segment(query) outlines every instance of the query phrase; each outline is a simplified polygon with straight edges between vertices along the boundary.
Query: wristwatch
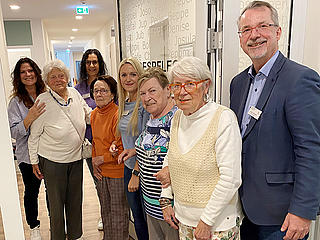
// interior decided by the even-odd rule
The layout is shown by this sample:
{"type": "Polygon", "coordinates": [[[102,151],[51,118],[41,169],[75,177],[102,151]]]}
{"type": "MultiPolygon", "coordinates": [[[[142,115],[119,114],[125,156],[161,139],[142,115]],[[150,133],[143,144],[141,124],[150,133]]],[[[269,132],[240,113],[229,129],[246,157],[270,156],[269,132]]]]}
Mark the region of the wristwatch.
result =
{"type": "Polygon", "coordinates": [[[140,173],[140,171],[133,169],[132,172],[132,174],[139,177],[140,173]]]}

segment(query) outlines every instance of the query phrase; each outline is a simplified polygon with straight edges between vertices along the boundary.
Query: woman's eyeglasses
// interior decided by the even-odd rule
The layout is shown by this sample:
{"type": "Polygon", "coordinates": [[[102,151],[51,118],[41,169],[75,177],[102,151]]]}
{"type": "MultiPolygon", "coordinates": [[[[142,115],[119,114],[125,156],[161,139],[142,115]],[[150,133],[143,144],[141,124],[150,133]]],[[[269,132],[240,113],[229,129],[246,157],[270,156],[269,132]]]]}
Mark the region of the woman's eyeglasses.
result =
{"type": "Polygon", "coordinates": [[[107,89],[95,89],[94,91],[93,89],[93,94],[96,95],[99,93],[102,95],[105,95],[109,92],[111,91],[107,89]]]}
{"type": "Polygon", "coordinates": [[[175,94],[179,94],[183,87],[186,92],[191,93],[198,89],[197,88],[198,84],[208,81],[208,79],[205,80],[195,81],[190,81],[183,83],[173,83],[168,86],[170,86],[170,90],[175,94]]]}
{"type": "Polygon", "coordinates": [[[91,64],[95,66],[99,63],[97,62],[99,61],[93,60],[94,61],[86,60],[86,65],[89,65],[90,67],[91,64]]]}

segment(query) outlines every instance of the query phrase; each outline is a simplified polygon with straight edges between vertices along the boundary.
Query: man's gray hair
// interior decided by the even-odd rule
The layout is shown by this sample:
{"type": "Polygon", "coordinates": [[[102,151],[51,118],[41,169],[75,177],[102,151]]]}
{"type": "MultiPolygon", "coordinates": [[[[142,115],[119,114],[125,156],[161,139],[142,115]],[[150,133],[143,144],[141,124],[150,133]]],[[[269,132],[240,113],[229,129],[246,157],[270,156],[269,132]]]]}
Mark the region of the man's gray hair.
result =
{"type": "Polygon", "coordinates": [[[51,71],[55,68],[56,68],[62,71],[65,75],[68,81],[69,81],[70,77],[70,73],[69,70],[61,60],[56,59],[49,62],[44,66],[42,74],[42,77],[45,83],[48,84],[48,76],[51,71]]]}
{"type": "Polygon", "coordinates": [[[271,13],[271,18],[274,24],[278,26],[279,26],[279,19],[277,10],[269,3],[264,1],[252,1],[243,9],[239,17],[237,22],[239,31],[240,29],[240,25],[239,27],[240,20],[242,16],[247,10],[262,7],[266,7],[270,9],[271,13]]]}

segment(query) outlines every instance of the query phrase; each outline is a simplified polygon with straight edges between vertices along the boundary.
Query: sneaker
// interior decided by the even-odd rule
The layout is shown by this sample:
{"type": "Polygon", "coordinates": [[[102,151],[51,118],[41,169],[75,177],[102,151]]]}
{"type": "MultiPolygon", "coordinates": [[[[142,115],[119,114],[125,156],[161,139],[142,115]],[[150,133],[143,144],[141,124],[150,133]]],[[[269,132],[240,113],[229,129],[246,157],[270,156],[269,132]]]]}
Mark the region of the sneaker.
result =
{"type": "Polygon", "coordinates": [[[102,218],[100,218],[98,222],[97,228],[99,231],[103,231],[103,225],[102,218]]]}
{"type": "Polygon", "coordinates": [[[38,226],[34,228],[32,230],[31,228],[30,236],[30,240],[40,240],[42,239],[40,233],[40,226],[38,226]]]}

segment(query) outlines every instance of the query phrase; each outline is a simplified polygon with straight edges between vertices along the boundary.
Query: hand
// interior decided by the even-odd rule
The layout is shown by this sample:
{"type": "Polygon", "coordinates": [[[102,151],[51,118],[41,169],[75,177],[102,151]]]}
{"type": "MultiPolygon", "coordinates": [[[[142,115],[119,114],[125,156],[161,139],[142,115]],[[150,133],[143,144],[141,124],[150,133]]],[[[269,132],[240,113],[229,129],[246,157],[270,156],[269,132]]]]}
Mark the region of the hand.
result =
{"type": "Polygon", "coordinates": [[[94,175],[98,180],[102,180],[102,176],[103,177],[101,173],[102,171],[100,167],[104,162],[104,156],[97,156],[92,158],[93,171],[94,175]]]}
{"type": "Polygon", "coordinates": [[[33,164],[32,167],[34,175],[40,180],[44,178],[44,177],[39,168],[38,164],[33,164]]]}
{"type": "Polygon", "coordinates": [[[109,149],[110,152],[113,157],[117,156],[118,154],[119,149],[117,147],[115,143],[112,143],[109,149]]]}
{"type": "Polygon", "coordinates": [[[39,104],[40,101],[39,98],[29,110],[27,115],[24,120],[24,125],[26,130],[28,129],[33,122],[35,120],[42,114],[45,112],[45,103],[43,103],[39,104]]]}
{"type": "Polygon", "coordinates": [[[39,98],[29,110],[28,115],[27,113],[27,117],[29,116],[30,121],[32,122],[38,118],[39,116],[45,112],[45,103],[41,103],[39,104],[40,101],[39,98]]]}
{"type": "Polygon", "coordinates": [[[281,231],[286,231],[287,229],[286,235],[282,238],[285,240],[296,240],[301,239],[309,232],[310,228],[311,220],[300,217],[290,213],[288,213],[285,219],[283,225],[282,223],[281,231]]]}
{"type": "Polygon", "coordinates": [[[139,188],[139,177],[135,175],[132,174],[131,178],[128,185],[128,191],[130,192],[134,192],[138,190],[139,188]]]}
{"type": "Polygon", "coordinates": [[[211,226],[208,225],[201,220],[200,220],[195,230],[194,235],[197,240],[207,240],[211,239],[211,226]]]}
{"type": "Polygon", "coordinates": [[[166,208],[162,209],[163,216],[165,221],[173,228],[177,230],[178,230],[178,225],[179,221],[175,218],[175,214],[173,209],[172,206],[167,206],[166,208]]]}
{"type": "Polygon", "coordinates": [[[166,188],[167,187],[171,184],[170,173],[167,165],[166,167],[165,167],[161,170],[153,175],[153,176],[157,178],[156,179],[160,181],[162,185],[161,186],[162,188],[166,188]]]}
{"type": "Polygon", "coordinates": [[[125,149],[118,157],[118,164],[119,164],[125,161],[136,154],[136,152],[134,148],[132,149],[125,149]]]}

